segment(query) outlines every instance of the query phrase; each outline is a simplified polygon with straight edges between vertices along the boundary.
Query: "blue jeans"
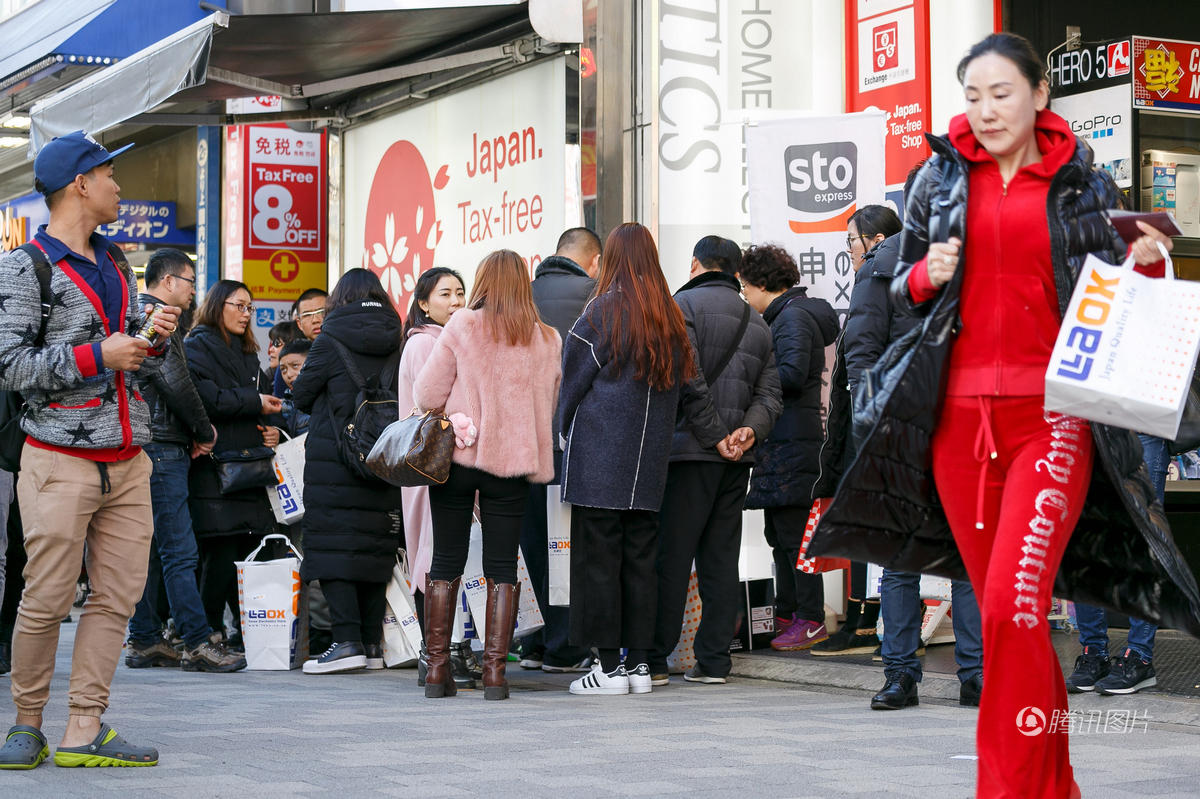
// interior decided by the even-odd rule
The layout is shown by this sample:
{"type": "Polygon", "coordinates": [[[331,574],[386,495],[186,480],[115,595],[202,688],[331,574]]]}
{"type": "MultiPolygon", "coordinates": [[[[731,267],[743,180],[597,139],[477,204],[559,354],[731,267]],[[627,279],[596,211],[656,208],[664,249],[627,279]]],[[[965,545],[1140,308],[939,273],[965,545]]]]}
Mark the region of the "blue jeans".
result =
{"type": "Polygon", "coordinates": [[[181,445],[149,443],[143,447],[152,462],[151,491],[154,525],[150,567],[146,588],[130,622],[130,637],[135,645],[149,645],[161,634],[162,623],[157,614],[157,598],[160,582],[165,588],[172,616],[187,647],[192,648],[204,642],[212,632],[206,618],[197,583],[198,552],[188,507],[188,477],[191,459],[187,450],[181,445]],[[159,570],[156,561],[161,562],[161,579],[159,570]]]}
{"type": "MultiPolygon", "coordinates": [[[[1075,608],[1081,646],[1093,648],[1093,653],[1108,657],[1107,619],[1104,609],[1077,603],[1075,608]]],[[[1169,458],[1166,440],[1139,433],[1145,460],[1155,492],[1160,502],[1165,502],[1165,482],[1169,458]]],[[[1126,646],[1145,661],[1152,661],[1156,625],[1130,616],[1130,629],[1126,646]]]]}
{"type": "MultiPolygon", "coordinates": [[[[920,575],[884,569],[881,584],[881,611],[884,627],[881,649],[886,675],[906,673],[919,683],[922,678],[922,665],[916,653],[919,646],[924,607],[919,594],[920,575]]],[[[952,620],[955,637],[955,659],[958,665],[957,675],[962,682],[982,674],[982,630],[980,614],[973,589],[969,581],[952,581],[952,620]]]]}

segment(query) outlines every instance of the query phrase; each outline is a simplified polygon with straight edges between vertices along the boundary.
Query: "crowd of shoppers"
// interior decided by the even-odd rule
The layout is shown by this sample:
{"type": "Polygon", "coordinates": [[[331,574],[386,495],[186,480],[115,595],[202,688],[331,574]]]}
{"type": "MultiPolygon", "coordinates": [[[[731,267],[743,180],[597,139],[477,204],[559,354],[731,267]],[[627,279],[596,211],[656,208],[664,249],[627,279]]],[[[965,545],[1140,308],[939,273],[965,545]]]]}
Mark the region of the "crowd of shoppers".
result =
{"type": "MultiPolygon", "coordinates": [[[[241,465],[270,458],[282,435],[306,435],[301,577],[328,606],[328,646],[303,664],[309,675],[382,668],[386,591],[400,547],[406,549],[423,640],[420,676],[426,698],[447,697],[481,679],[486,700],[509,698],[506,670],[519,606],[518,547],[524,546],[546,627],[522,644],[522,667],[587,672],[569,685],[572,695],[645,694],[669,682],[693,566],[703,608],[687,682],[724,684],[741,603],[738,565],[744,508],[761,509],[775,567],[776,649],[832,656],[879,651],[886,683],[870,707],[888,711],[919,704],[923,572],[949,573],[961,704],[978,707],[978,796],[1078,797],[1063,729],[1027,734],[1025,713],[1065,713],[1067,690],[1124,694],[1154,685],[1153,638],[1160,620],[1200,630],[1200,607],[1162,513],[1167,442],[1044,410],[1044,372],[1082,259],[1090,253],[1159,274],[1171,240],[1145,224],[1138,239],[1124,243],[1101,216],[1117,202],[1117,188],[1050,105],[1042,62],[1023,38],[998,33],[977,44],[958,65],[967,105],[906,184],[904,224],[890,208],[868,204],[849,217],[846,243],[856,274],[844,331],[828,301],[809,296],[786,249],[707,236],[695,244],[688,281],[671,296],[651,231],[636,222],[619,225],[603,243],[587,228],[568,229],[532,277],[520,254],[500,249],[481,260],[469,294],[459,273],[440,266],[420,275],[404,322],[373,272],[351,268],[331,291],[303,291],[288,321],[271,328],[264,372],[251,325],[254,299],[245,283],[223,279],[209,289],[185,338],[197,273],[184,253],[160,249],[149,262],[142,295],[120,252],[92,230],[117,216],[112,154],[80,132],[48,143],[34,167],[52,216],[31,245],[0,260],[10,311],[0,318],[0,387],[27,397],[14,541],[27,559],[11,654],[0,614],[0,661],[10,657],[17,719],[0,749],[0,768],[35,768],[49,753],[42,727],[60,621],[69,609],[81,562],[92,584],[76,637],[67,728],[54,759],[60,766],[154,765],[157,751],[127,743],[100,719],[128,621],[127,665],[229,673],[243,668],[235,565],[278,528],[263,486],[238,483],[241,465]],[[395,391],[398,412],[444,412],[457,438],[446,482],[400,490],[345,463],[342,435],[367,387],[395,391]],[[1125,652],[1110,659],[1103,609],[1078,605],[1082,654],[1065,683],[1045,624],[1056,575],[1074,594],[1135,612],[1125,652]],[[851,556],[846,620],[829,634],[823,577],[798,568],[812,500],[831,499],[808,554],[851,556]],[[477,527],[486,588],[481,669],[455,634],[461,580],[477,527]],[[548,483],[571,508],[570,607],[547,603],[548,483]],[[44,316],[37,274],[51,263],[56,301],[44,316]],[[866,561],[884,564],[877,600],[868,598],[866,561]],[[822,378],[831,345],[829,417],[822,423],[822,378]],[[150,309],[154,335],[138,339],[150,309]]],[[[12,477],[0,473],[0,506],[12,477]]]]}

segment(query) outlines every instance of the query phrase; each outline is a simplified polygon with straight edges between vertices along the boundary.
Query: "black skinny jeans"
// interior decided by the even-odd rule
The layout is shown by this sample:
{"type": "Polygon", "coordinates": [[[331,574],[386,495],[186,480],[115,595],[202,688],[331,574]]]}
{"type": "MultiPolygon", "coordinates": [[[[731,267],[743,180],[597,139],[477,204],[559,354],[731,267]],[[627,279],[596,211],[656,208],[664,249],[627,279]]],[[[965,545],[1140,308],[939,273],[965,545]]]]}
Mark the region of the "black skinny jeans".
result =
{"type": "Polygon", "coordinates": [[[379,644],[382,639],[382,624],[385,612],[387,584],[344,580],[320,580],[321,588],[328,603],[332,621],[331,632],[334,642],[358,641],[364,644],[379,644]]]}
{"type": "Polygon", "coordinates": [[[433,528],[434,550],[429,575],[432,580],[453,580],[462,575],[467,560],[473,509],[477,491],[483,538],[482,556],[484,576],[498,583],[516,584],[517,555],[528,495],[528,481],[523,477],[502,478],[474,468],[453,464],[445,484],[428,489],[433,528]]]}

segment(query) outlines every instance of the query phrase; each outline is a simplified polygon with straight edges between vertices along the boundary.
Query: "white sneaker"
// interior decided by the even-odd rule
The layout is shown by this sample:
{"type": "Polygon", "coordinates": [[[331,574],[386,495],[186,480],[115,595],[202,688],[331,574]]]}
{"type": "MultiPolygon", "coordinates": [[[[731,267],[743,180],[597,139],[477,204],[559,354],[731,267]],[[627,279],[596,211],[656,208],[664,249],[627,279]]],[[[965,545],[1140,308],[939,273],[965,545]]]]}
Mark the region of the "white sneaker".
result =
{"type": "Polygon", "coordinates": [[[629,683],[629,692],[632,694],[644,694],[652,692],[652,678],[647,664],[642,663],[632,670],[626,669],[629,683]]]}
{"type": "Polygon", "coordinates": [[[569,689],[571,694],[580,695],[623,695],[630,693],[630,679],[622,665],[617,666],[614,671],[606,674],[597,662],[590,673],[572,682],[569,689]]]}

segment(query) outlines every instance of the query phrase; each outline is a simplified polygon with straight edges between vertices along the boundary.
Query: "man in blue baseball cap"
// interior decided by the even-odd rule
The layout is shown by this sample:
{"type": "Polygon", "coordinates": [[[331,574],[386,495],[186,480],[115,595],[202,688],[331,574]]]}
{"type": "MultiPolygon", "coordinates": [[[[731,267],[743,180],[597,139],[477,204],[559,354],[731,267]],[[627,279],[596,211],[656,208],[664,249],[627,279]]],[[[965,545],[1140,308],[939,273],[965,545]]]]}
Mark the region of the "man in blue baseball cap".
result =
{"type": "MultiPolygon", "coordinates": [[[[0,769],[31,769],[50,754],[42,729],[42,710],[48,702],[61,621],[71,606],[81,561],[85,558],[92,589],[77,625],[68,700],[68,724],[53,758],[58,766],[156,765],[157,750],[130,744],[102,721],[128,621],[144,587],[153,525],[150,490],[151,462],[140,446],[150,441],[149,410],[133,384],[133,372],[154,373],[163,354],[135,335],[145,326],[146,309],[139,305],[137,281],[119,249],[95,232],[97,227],[117,220],[121,191],[113,176],[113,158],[128,147],[111,152],[79,130],[48,142],[34,161],[35,187],[45,195],[51,218],[29,243],[0,258],[0,281],[6,313],[0,314],[0,390],[19,391],[27,403],[19,423],[27,438],[21,448],[18,493],[28,559],[12,647],[11,689],[18,715],[0,750],[0,769]]],[[[153,315],[153,328],[164,345],[176,328],[180,309],[166,306],[153,315]]]]}

